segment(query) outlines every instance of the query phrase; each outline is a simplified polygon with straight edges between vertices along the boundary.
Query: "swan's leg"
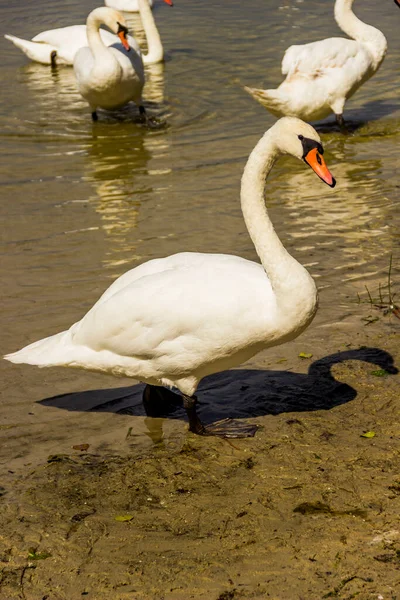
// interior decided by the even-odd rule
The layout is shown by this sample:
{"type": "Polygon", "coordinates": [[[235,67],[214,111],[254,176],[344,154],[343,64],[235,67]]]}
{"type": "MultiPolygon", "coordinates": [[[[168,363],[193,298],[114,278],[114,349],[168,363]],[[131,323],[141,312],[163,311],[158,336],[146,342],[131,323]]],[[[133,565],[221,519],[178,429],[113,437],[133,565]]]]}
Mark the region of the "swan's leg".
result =
{"type": "Polygon", "coordinates": [[[143,105],[139,105],[139,112],[143,122],[147,123],[148,120],[146,111],[144,106],[143,105]]]}
{"type": "Polygon", "coordinates": [[[345,98],[339,98],[334,101],[331,106],[333,112],[334,112],[336,119],[336,121],[340,129],[343,133],[348,133],[343,116],[344,107],[345,103],[345,98]]]}
{"type": "Polygon", "coordinates": [[[230,419],[225,419],[205,426],[198,417],[196,409],[196,404],[197,400],[196,396],[187,396],[182,394],[184,407],[188,416],[189,422],[189,429],[190,431],[199,435],[212,436],[210,435],[226,438],[238,438],[253,437],[258,429],[258,426],[237,421],[230,419]]]}
{"type": "Polygon", "coordinates": [[[50,55],[51,64],[51,68],[54,69],[58,68],[57,67],[57,62],[56,60],[57,56],[57,52],[54,50],[53,50],[50,55]]]}
{"type": "Polygon", "coordinates": [[[143,391],[142,398],[143,403],[145,407],[146,415],[149,416],[155,416],[151,413],[155,412],[152,409],[153,405],[157,404],[157,402],[162,400],[161,389],[156,386],[146,384],[146,385],[143,391]]]}
{"type": "Polygon", "coordinates": [[[343,128],[345,125],[344,119],[342,114],[336,114],[336,120],[339,126],[339,127],[343,128]]]}
{"type": "Polygon", "coordinates": [[[188,396],[182,395],[184,407],[186,411],[188,417],[189,423],[189,430],[197,434],[202,435],[206,435],[206,429],[200,420],[197,414],[196,408],[197,396],[188,396]]]}
{"type": "Polygon", "coordinates": [[[98,120],[98,116],[96,110],[92,111],[91,115],[93,122],[97,122],[98,120]]]}
{"type": "Polygon", "coordinates": [[[343,116],[343,114],[336,114],[336,121],[338,125],[341,130],[347,132],[347,130],[345,122],[343,116]]]}
{"type": "Polygon", "coordinates": [[[157,418],[166,416],[169,413],[177,408],[182,406],[182,399],[180,393],[179,395],[168,389],[162,387],[146,384],[142,395],[142,399],[146,414],[149,417],[157,418]]]}

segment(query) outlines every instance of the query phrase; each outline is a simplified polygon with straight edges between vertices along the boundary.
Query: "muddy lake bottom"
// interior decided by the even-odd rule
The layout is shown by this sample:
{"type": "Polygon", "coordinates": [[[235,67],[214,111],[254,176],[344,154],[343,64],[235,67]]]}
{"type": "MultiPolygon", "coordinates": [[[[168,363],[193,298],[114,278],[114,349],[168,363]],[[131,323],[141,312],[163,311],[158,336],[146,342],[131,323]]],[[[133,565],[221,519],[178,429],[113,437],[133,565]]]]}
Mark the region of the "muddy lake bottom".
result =
{"type": "MultiPolygon", "coordinates": [[[[327,410],[287,412],[250,419],[260,426],[254,439],[230,440],[192,435],[183,424],[174,444],[156,443],[151,451],[122,456],[72,449],[70,453],[53,454],[40,464],[9,475],[14,482],[1,490],[0,537],[0,599],[5,600],[75,600],[79,598],[153,600],[268,598],[279,600],[320,600],[326,598],[369,600],[374,599],[395,600],[400,598],[400,487],[398,435],[398,377],[375,370],[366,361],[346,361],[331,367],[336,387],[357,390],[355,399],[327,410]],[[362,437],[367,432],[373,432],[374,437],[362,437]]],[[[378,348],[396,361],[399,355],[399,325],[393,322],[365,327],[357,337],[357,348],[378,348]]],[[[313,395],[328,394],[322,380],[313,382],[313,395]]]]}

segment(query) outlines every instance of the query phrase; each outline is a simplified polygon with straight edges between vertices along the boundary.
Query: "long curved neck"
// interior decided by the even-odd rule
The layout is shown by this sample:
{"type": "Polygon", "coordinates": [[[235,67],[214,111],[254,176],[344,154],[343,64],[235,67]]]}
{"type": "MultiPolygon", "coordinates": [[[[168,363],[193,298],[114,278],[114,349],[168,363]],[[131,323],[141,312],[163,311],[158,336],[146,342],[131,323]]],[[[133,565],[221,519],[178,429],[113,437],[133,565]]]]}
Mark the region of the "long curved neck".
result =
{"type": "Polygon", "coordinates": [[[100,35],[100,26],[104,23],[102,11],[104,7],[99,7],[101,8],[96,9],[90,13],[87,19],[86,26],[86,32],[89,46],[95,58],[102,58],[110,54],[100,35]]]}
{"type": "Polygon", "coordinates": [[[161,62],[164,56],[161,40],[148,0],[139,0],[139,9],[141,18],[147,41],[148,50],[147,54],[142,56],[144,64],[149,64],[161,62]]]}
{"type": "Polygon", "coordinates": [[[341,29],[349,36],[357,41],[362,43],[368,46],[375,60],[379,65],[385,55],[387,47],[387,42],[385,37],[381,31],[374,27],[363,22],[356,16],[352,10],[353,0],[336,0],[334,11],[335,20],[341,29]]]}
{"type": "Polygon", "coordinates": [[[280,154],[274,141],[273,128],[264,134],[250,155],[243,174],[241,184],[241,206],[247,229],[255,247],[256,251],[267,274],[276,295],[281,295],[286,303],[288,297],[288,291],[302,282],[315,286],[309,274],[288,252],[284,247],[278,236],[268,215],[264,196],[266,179],[275,161],[280,154]]]}

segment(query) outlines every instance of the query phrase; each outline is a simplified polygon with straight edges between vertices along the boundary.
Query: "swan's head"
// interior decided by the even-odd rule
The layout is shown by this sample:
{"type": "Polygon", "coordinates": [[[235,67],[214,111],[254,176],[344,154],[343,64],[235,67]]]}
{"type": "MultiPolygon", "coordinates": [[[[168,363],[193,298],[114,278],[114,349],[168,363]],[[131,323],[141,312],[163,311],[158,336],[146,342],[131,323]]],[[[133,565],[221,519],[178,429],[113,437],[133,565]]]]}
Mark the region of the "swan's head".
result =
{"type": "Polygon", "coordinates": [[[331,187],[335,186],[336,182],[326,165],[323,156],[324,150],[319,136],[315,129],[310,125],[299,119],[294,117],[283,117],[269,130],[273,134],[277,148],[283,154],[290,154],[298,158],[308,164],[319,177],[323,181],[331,187]]]}
{"type": "Polygon", "coordinates": [[[128,51],[130,50],[130,46],[128,41],[127,38],[128,32],[128,28],[124,24],[119,21],[118,22],[118,27],[117,34],[120,39],[122,44],[124,48],[128,51]]]}
{"type": "Polygon", "coordinates": [[[101,7],[102,23],[108,27],[111,31],[119,37],[124,48],[128,51],[130,50],[130,46],[128,40],[127,41],[128,30],[124,16],[118,11],[114,9],[107,7],[101,7]]]}

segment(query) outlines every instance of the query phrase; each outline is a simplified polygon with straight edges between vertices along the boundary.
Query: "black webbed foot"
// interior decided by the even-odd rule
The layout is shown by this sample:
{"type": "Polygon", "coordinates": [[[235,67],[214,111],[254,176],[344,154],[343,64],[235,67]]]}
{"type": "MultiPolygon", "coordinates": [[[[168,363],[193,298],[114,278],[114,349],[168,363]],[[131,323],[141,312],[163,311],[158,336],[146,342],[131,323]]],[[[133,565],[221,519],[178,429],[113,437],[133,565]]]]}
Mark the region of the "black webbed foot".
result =
{"type": "Polygon", "coordinates": [[[150,129],[161,129],[165,127],[166,126],[166,122],[160,120],[155,117],[151,116],[148,115],[146,110],[144,106],[140,104],[139,108],[140,118],[140,123],[144,124],[145,125],[150,129]]]}
{"type": "Polygon", "coordinates": [[[228,418],[208,425],[204,425],[199,418],[197,414],[196,407],[197,400],[196,396],[190,396],[183,395],[183,399],[184,407],[187,413],[189,421],[189,430],[197,435],[208,436],[216,436],[226,438],[239,438],[254,437],[254,436],[259,426],[242,422],[228,418]]]}
{"type": "Polygon", "coordinates": [[[233,419],[227,418],[222,420],[203,426],[203,430],[199,435],[212,436],[216,436],[224,438],[241,438],[254,437],[257,431],[258,425],[245,423],[233,419]]]}

